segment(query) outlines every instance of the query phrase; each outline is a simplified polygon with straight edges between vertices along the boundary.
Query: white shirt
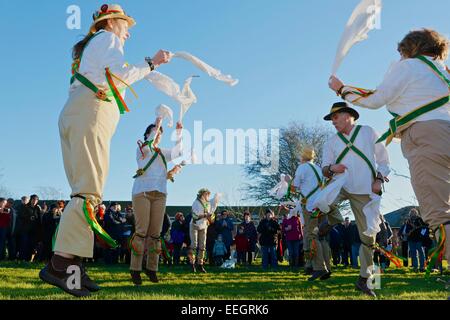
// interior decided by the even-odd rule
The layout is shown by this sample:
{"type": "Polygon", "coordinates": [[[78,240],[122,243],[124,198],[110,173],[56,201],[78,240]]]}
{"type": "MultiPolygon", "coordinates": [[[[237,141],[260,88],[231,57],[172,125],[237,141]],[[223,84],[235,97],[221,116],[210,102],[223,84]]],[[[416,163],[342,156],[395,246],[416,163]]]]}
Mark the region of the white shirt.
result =
{"type": "MultiPolygon", "coordinates": [[[[399,115],[403,115],[424,105],[450,94],[448,86],[427,64],[418,59],[405,59],[392,64],[383,81],[373,94],[365,98],[352,94],[347,95],[345,99],[355,105],[371,109],[377,109],[386,105],[388,110],[399,115]]],[[[450,103],[447,104],[437,109],[426,113],[411,121],[411,124],[417,121],[440,120],[445,120],[450,121],[450,103]]],[[[427,57],[448,79],[450,75],[445,69],[444,64],[427,57]]],[[[348,91],[348,87],[344,87],[343,92],[348,91]]]]}
{"type": "MultiPolygon", "coordinates": [[[[353,145],[358,149],[369,159],[376,171],[380,172],[384,177],[388,176],[390,172],[389,163],[389,157],[386,147],[381,143],[375,143],[379,137],[371,127],[367,126],[362,126],[353,145]]],[[[340,163],[345,165],[348,169],[349,177],[343,188],[351,194],[371,194],[373,178],[371,170],[366,162],[351,149],[340,163]]],[[[336,133],[325,143],[323,151],[323,166],[335,164],[337,159],[346,146],[336,133]]],[[[348,136],[343,134],[345,138],[350,139],[356,128],[356,124],[348,136]]]]}
{"type": "Polygon", "coordinates": [[[210,214],[214,213],[218,205],[214,206],[209,202],[205,203],[206,209],[204,207],[200,201],[200,200],[196,199],[193,203],[192,208],[192,213],[193,213],[191,222],[189,223],[196,225],[198,230],[202,230],[207,228],[208,226],[208,222],[207,218],[203,218],[196,220],[196,216],[206,214],[210,214]]]}
{"type": "MultiPolygon", "coordinates": [[[[79,73],[83,75],[93,83],[99,87],[105,89],[109,89],[105,75],[105,68],[108,67],[112,73],[130,85],[150,74],[151,70],[147,61],[137,65],[129,65],[125,62],[123,45],[119,38],[112,32],[104,31],[99,31],[100,33],[93,38],[84,49],[79,69],[79,73]]],[[[69,90],[73,91],[77,86],[83,85],[76,79],[69,90]]],[[[124,86],[120,81],[113,79],[116,87],[123,88],[124,86]]]]}
{"type": "MultiPolygon", "coordinates": [[[[310,165],[314,166],[319,176],[321,181],[323,180],[323,176],[321,168],[315,164],[311,162],[307,163],[303,163],[299,165],[296,171],[295,176],[293,182],[293,186],[305,196],[306,196],[316,188],[318,184],[318,181],[316,175],[310,165]]],[[[321,190],[319,189],[315,193],[321,190]]]]}
{"type": "MultiPolygon", "coordinates": [[[[143,175],[136,178],[133,183],[132,196],[143,192],[158,191],[167,195],[167,170],[160,155],[158,155],[149,168],[145,171],[143,175]]],[[[181,136],[179,136],[174,148],[168,149],[160,148],[161,152],[165,158],[167,164],[171,161],[182,155],[182,147],[181,136]]],[[[136,158],[139,170],[145,167],[154,154],[147,144],[142,150],[144,154],[144,160],[143,158],[139,146],[136,151],[136,158]]],[[[153,132],[149,139],[152,140],[155,135],[153,132]]]]}

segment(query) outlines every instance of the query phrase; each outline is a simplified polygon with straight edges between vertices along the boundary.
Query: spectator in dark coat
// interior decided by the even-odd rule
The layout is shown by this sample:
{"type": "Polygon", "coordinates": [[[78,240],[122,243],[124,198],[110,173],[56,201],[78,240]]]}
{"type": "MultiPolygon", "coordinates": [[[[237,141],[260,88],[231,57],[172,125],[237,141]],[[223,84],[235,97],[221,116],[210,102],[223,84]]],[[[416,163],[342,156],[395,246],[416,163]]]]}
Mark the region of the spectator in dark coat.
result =
{"type": "Polygon", "coordinates": [[[17,247],[16,234],[17,216],[17,212],[15,208],[14,207],[14,199],[10,198],[7,201],[6,208],[10,210],[11,217],[10,224],[8,227],[7,232],[6,239],[7,243],[8,255],[8,259],[11,260],[15,260],[17,257],[17,247]]]}
{"type": "MultiPolygon", "coordinates": [[[[391,228],[388,222],[383,220],[380,224],[380,232],[376,236],[376,241],[378,245],[387,250],[390,251],[392,250],[392,241],[393,233],[391,228]]],[[[380,267],[383,272],[388,265],[388,258],[378,251],[374,251],[374,263],[380,267]]]]}
{"type": "Polygon", "coordinates": [[[185,233],[183,225],[184,225],[185,221],[183,213],[179,212],[177,212],[175,216],[175,220],[172,224],[170,233],[171,237],[171,241],[173,245],[174,249],[173,254],[173,262],[176,266],[180,264],[181,249],[185,240],[185,233]]]}
{"type": "Polygon", "coordinates": [[[35,195],[32,195],[29,202],[25,205],[21,205],[17,213],[17,230],[16,230],[18,238],[19,254],[18,259],[24,261],[31,261],[32,256],[38,244],[39,240],[41,224],[41,209],[38,205],[39,198],[35,195]]]}
{"type": "Polygon", "coordinates": [[[359,255],[359,250],[361,245],[361,241],[359,236],[359,232],[356,224],[354,220],[350,225],[350,237],[351,245],[352,263],[352,267],[356,269],[359,269],[358,259],[359,255]]]}
{"type": "Polygon", "coordinates": [[[336,266],[341,263],[341,253],[343,241],[342,234],[340,230],[342,228],[342,224],[338,224],[331,228],[331,229],[329,233],[330,243],[330,248],[332,252],[332,256],[333,264],[336,266]]]}
{"type": "MultiPolygon", "coordinates": [[[[115,240],[116,240],[120,245],[123,239],[123,227],[126,222],[126,217],[120,213],[120,204],[114,201],[106,212],[104,218],[104,228],[107,233],[115,240]]],[[[105,256],[104,256],[106,264],[114,264],[118,263],[121,248],[120,246],[117,248],[106,248],[105,251],[105,256]]]]}
{"type": "Polygon", "coordinates": [[[267,269],[270,261],[270,263],[273,268],[277,268],[277,254],[276,250],[278,242],[278,237],[281,231],[281,227],[280,226],[274,217],[273,210],[267,209],[265,214],[265,218],[261,220],[258,225],[257,230],[259,234],[259,242],[261,247],[262,253],[262,265],[263,269],[267,269]]]}
{"type": "Polygon", "coordinates": [[[351,258],[351,246],[350,225],[350,221],[349,217],[346,217],[342,228],[342,238],[343,242],[342,251],[342,262],[344,266],[349,266],[349,257],[350,259],[350,263],[353,264],[353,262],[351,258]]]}
{"type": "Polygon", "coordinates": [[[248,240],[248,245],[247,258],[246,260],[249,265],[251,265],[253,260],[253,256],[256,250],[256,245],[258,237],[258,234],[256,228],[254,224],[251,220],[251,216],[250,212],[246,211],[245,213],[244,211],[244,221],[239,225],[244,228],[244,233],[248,240]]]}
{"type": "Polygon", "coordinates": [[[233,236],[232,234],[234,226],[232,221],[228,216],[228,211],[224,210],[223,210],[218,217],[215,222],[216,231],[218,235],[221,234],[223,238],[223,244],[224,242],[226,249],[227,247],[227,253],[225,256],[225,260],[229,259],[230,255],[230,248],[232,244],[233,240],[233,236]]]}
{"type": "Polygon", "coordinates": [[[207,259],[210,265],[214,267],[215,263],[213,256],[213,251],[215,243],[216,240],[218,235],[216,229],[215,224],[210,224],[207,229],[206,240],[205,248],[207,253],[207,259]]]}
{"type": "Polygon", "coordinates": [[[52,256],[52,248],[53,238],[58,225],[60,221],[60,213],[59,208],[56,204],[52,204],[49,211],[44,214],[42,219],[43,235],[43,246],[42,259],[45,261],[49,261],[52,256]]]}
{"type": "Polygon", "coordinates": [[[421,231],[425,226],[425,224],[419,215],[418,211],[413,208],[410,212],[409,222],[411,226],[411,230],[408,234],[408,247],[409,247],[413,270],[423,272],[425,271],[425,252],[423,247],[421,231]],[[417,263],[419,259],[419,264],[417,263]]]}
{"type": "Polygon", "coordinates": [[[123,235],[124,241],[123,245],[122,252],[121,251],[122,258],[125,262],[125,263],[129,265],[131,261],[131,252],[130,250],[128,241],[135,231],[135,217],[134,213],[133,208],[130,204],[125,210],[125,217],[126,221],[124,225],[123,226],[123,235]]]}
{"type": "Polygon", "coordinates": [[[191,243],[190,236],[190,223],[192,219],[192,213],[188,213],[185,217],[185,222],[183,225],[183,230],[185,234],[185,244],[188,249],[191,243]]]}
{"type": "Polygon", "coordinates": [[[408,243],[408,235],[412,228],[411,224],[409,223],[409,219],[404,219],[402,226],[400,228],[398,233],[400,238],[401,244],[401,249],[402,257],[404,257],[403,264],[404,267],[408,267],[409,248],[408,243]]]}

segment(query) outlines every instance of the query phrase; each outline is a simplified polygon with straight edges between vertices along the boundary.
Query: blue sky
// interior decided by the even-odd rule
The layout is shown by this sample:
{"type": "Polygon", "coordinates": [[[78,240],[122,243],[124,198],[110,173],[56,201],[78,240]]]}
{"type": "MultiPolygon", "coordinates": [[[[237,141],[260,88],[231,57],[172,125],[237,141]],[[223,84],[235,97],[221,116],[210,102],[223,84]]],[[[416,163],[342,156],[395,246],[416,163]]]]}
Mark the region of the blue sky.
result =
{"type": "MultiPolygon", "coordinates": [[[[138,21],[124,50],[129,63],[141,62],[145,56],[153,55],[160,48],[172,51],[187,51],[241,80],[238,85],[231,88],[206,76],[196,79],[192,87],[199,99],[184,119],[185,128],[192,131],[194,120],[202,120],[204,128],[232,129],[243,128],[278,128],[293,120],[309,123],[319,123],[337,97],[326,86],[337,46],[346,22],[359,0],[336,1],[332,0],[305,1],[301,0],[234,0],[220,1],[198,0],[121,1],[122,7],[138,21]]],[[[64,172],[60,150],[57,119],[67,97],[71,59],[70,48],[87,32],[93,11],[103,3],[99,1],[57,1],[21,2],[0,1],[0,7],[3,14],[0,24],[4,33],[1,52],[2,74],[0,85],[3,99],[1,117],[2,121],[0,166],[3,170],[2,183],[17,197],[35,192],[38,186],[55,186],[67,199],[70,193],[64,172]],[[66,29],[67,7],[74,4],[82,9],[81,31],[66,29]]],[[[433,0],[433,7],[429,2],[414,0],[385,0],[381,20],[381,29],[370,32],[370,39],[354,47],[342,65],[338,75],[348,83],[372,89],[381,81],[390,63],[398,59],[396,44],[411,28],[430,27],[448,35],[448,15],[450,4],[447,0],[433,0]]],[[[135,166],[135,148],[145,126],[154,119],[154,107],[165,102],[178,114],[178,105],[143,81],[135,85],[140,100],[129,99],[132,112],[123,116],[112,141],[110,174],[105,189],[105,199],[129,200],[135,166]]],[[[174,184],[169,183],[168,205],[189,205],[200,187],[207,186],[212,190],[227,193],[229,205],[237,204],[239,197],[237,190],[245,180],[240,167],[227,165],[198,165],[186,167],[174,184]]],[[[408,180],[393,176],[383,203],[383,211],[393,210],[412,201],[413,193],[408,180]]],[[[187,76],[199,72],[181,59],[160,69],[181,83],[187,76]]],[[[384,129],[389,117],[385,109],[375,111],[361,111],[361,123],[370,125],[380,132],[384,129]]],[[[398,144],[389,146],[392,165],[400,173],[409,173],[398,144]]],[[[170,144],[166,136],[162,144],[170,144]]]]}

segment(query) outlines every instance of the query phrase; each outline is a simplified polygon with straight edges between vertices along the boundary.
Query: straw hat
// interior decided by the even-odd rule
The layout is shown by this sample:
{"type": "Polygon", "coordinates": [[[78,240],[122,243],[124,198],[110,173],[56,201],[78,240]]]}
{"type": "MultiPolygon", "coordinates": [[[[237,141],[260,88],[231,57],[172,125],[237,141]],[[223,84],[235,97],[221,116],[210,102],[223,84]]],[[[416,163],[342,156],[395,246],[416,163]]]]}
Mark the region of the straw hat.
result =
{"type": "Polygon", "coordinates": [[[324,117],[323,119],[327,121],[330,121],[333,114],[340,112],[346,112],[353,116],[355,119],[356,121],[359,117],[359,113],[348,105],[346,102],[336,102],[338,103],[334,103],[331,109],[329,114],[324,117]]]}
{"type": "Polygon", "coordinates": [[[90,28],[90,32],[93,33],[97,32],[96,24],[101,21],[108,19],[125,19],[128,23],[130,28],[134,26],[136,23],[134,19],[126,14],[120,5],[114,4],[103,4],[98,11],[93,14],[93,22],[90,28]]]}

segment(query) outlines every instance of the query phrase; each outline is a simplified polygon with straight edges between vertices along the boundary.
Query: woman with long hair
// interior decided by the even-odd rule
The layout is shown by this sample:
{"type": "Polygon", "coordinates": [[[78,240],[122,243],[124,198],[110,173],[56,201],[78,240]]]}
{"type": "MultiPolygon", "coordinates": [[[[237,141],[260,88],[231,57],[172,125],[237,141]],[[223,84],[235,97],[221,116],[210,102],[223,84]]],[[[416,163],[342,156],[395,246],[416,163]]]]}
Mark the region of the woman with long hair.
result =
{"type": "Polygon", "coordinates": [[[59,128],[65,171],[72,190],[71,199],[62,216],[53,249],[55,253],[49,263],[40,271],[40,278],[45,282],[58,287],[68,293],[78,297],[87,296],[92,292],[101,289],[87,275],[81,263],[82,258],[93,258],[94,232],[101,240],[113,247],[118,245],[102,228],[95,219],[95,207],[102,202],[103,190],[109,167],[110,143],[121,114],[128,110],[123,98],[126,86],[142,79],[153,71],[156,67],[169,61],[169,52],[160,50],[152,59],[146,57],[140,64],[132,65],[127,64],[124,57],[124,45],[129,36],[129,28],[135,25],[135,20],[126,14],[120,6],[104,4],[93,16],[93,21],[88,35],[74,46],[71,84],[68,100],[59,117],[59,128]],[[75,285],[69,280],[76,276],[75,285]]]}

